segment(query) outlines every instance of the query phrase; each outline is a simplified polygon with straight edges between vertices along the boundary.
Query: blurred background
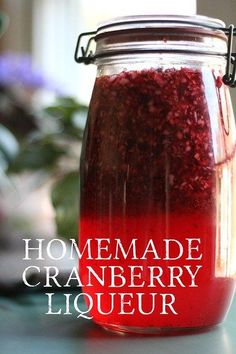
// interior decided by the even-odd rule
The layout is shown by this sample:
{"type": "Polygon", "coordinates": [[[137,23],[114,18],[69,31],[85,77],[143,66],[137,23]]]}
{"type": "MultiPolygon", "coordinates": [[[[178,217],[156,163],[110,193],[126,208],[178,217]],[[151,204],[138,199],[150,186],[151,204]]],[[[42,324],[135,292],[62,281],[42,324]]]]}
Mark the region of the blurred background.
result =
{"type": "MultiPolygon", "coordinates": [[[[11,268],[12,262],[5,251],[22,249],[22,237],[52,237],[77,238],[78,202],[78,170],[82,135],[85,124],[88,105],[96,73],[96,66],[80,66],[75,63],[73,57],[77,37],[80,32],[94,30],[99,22],[119,15],[163,13],[182,14],[192,14],[196,13],[222,19],[227,24],[236,23],[236,0],[196,0],[166,1],[150,0],[143,2],[123,0],[116,1],[105,0],[0,0],[0,171],[0,287],[4,285],[4,278],[12,278],[6,274],[6,270],[11,268]]],[[[233,105],[236,109],[236,90],[233,91],[233,105]]]]}

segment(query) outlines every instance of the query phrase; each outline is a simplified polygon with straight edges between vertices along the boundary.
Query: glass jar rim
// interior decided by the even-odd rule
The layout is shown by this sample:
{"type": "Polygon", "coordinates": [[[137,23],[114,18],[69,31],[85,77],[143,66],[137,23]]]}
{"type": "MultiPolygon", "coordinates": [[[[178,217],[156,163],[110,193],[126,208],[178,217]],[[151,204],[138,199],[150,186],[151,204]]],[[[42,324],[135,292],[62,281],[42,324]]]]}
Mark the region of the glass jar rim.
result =
{"type": "Polygon", "coordinates": [[[98,35],[112,31],[116,31],[137,29],[148,28],[164,28],[189,27],[193,28],[196,27],[196,31],[199,27],[202,28],[216,30],[224,29],[226,26],[222,20],[205,16],[199,15],[186,16],[180,15],[139,15],[135,16],[127,16],[117,17],[104,22],[98,23],[97,34],[98,35]]]}
{"type": "Polygon", "coordinates": [[[196,54],[226,55],[227,49],[227,37],[225,33],[225,23],[220,20],[204,16],[196,15],[192,16],[172,15],[138,15],[136,16],[125,16],[112,19],[99,25],[93,37],[96,44],[96,48],[94,58],[98,59],[104,57],[109,57],[120,54],[150,53],[153,52],[166,53],[175,52],[181,54],[185,53],[196,54]]]}
{"type": "Polygon", "coordinates": [[[159,53],[198,54],[224,57],[226,60],[226,66],[225,83],[233,87],[236,85],[235,81],[236,69],[236,53],[233,52],[233,37],[236,36],[236,28],[232,24],[227,27],[222,20],[210,17],[199,15],[161,15],[148,15],[126,16],[111,19],[98,25],[96,31],[80,33],[75,50],[75,62],[88,64],[93,63],[102,58],[120,55],[159,53]],[[82,40],[86,37],[88,38],[86,46],[81,45],[82,40]],[[80,48],[82,56],[77,55],[80,48]]]}

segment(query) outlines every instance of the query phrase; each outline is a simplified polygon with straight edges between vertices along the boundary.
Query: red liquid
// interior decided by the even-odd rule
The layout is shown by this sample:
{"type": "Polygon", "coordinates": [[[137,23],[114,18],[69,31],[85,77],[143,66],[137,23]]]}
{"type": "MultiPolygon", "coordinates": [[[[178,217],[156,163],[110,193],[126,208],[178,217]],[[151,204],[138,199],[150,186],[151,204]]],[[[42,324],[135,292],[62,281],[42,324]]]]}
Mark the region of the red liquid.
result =
{"type": "MultiPolygon", "coordinates": [[[[109,287],[110,281],[109,269],[103,287],[93,278],[93,286],[84,286],[83,291],[93,297],[94,302],[91,314],[94,320],[106,327],[124,330],[135,328],[142,330],[153,328],[178,328],[199,327],[213,325],[222,321],[228,308],[234,290],[234,281],[227,275],[219,255],[222,244],[222,233],[219,231],[221,208],[229,206],[218,206],[221,190],[223,164],[229,166],[234,152],[234,142],[231,135],[224,130],[224,119],[219,124],[218,139],[223,162],[216,164],[216,152],[213,148],[213,129],[202,74],[199,70],[186,69],[172,70],[163,71],[147,70],[136,72],[128,72],[109,77],[104,76],[97,79],[91,104],[81,163],[81,194],[80,247],[83,248],[87,238],[107,238],[111,240],[109,251],[115,253],[113,240],[118,237],[124,246],[128,246],[133,238],[138,238],[138,250],[144,250],[149,239],[153,239],[157,245],[160,259],[153,260],[151,256],[146,260],[121,259],[117,260],[81,260],[80,271],[83,284],[87,283],[87,266],[91,266],[99,274],[101,266],[116,265],[123,267],[123,275],[128,281],[123,287],[109,287]],[[163,260],[165,253],[163,239],[176,239],[184,246],[187,238],[199,238],[199,248],[194,255],[203,254],[200,260],[187,260],[187,247],[183,247],[185,253],[177,260],[163,260]],[[130,265],[143,266],[140,278],[141,287],[129,287],[130,265]],[[159,278],[154,287],[149,286],[149,266],[159,266],[163,274],[159,278]],[[137,293],[142,293],[143,311],[151,311],[153,303],[150,294],[155,293],[155,310],[147,316],[139,312],[137,293]],[[129,303],[125,306],[126,312],[134,310],[133,314],[121,314],[120,298],[118,293],[130,293],[126,299],[129,303]],[[102,300],[103,312],[109,312],[112,308],[112,313],[104,316],[98,310],[96,293],[104,293],[102,300]],[[173,294],[174,304],[163,308],[163,294],[173,294]],[[190,265],[193,272],[199,264],[201,266],[196,276],[194,287],[186,267],[190,265]],[[175,266],[176,277],[171,278],[170,269],[175,266]],[[110,293],[115,293],[113,305],[110,293]]],[[[217,96],[221,82],[217,79],[212,88],[214,95],[217,96]]],[[[179,250],[173,246],[171,252],[175,253],[179,250]]]]}

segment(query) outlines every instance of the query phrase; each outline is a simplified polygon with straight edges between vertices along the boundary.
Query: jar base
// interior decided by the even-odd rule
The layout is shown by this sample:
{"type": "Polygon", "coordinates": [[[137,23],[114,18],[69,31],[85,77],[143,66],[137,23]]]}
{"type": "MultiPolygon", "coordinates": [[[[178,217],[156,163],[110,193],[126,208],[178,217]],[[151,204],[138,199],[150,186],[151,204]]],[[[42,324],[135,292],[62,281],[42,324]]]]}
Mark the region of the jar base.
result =
{"type": "Polygon", "coordinates": [[[122,335],[129,334],[153,335],[166,336],[172,336],[194,334],[200,333],[207,332],[216,328],[219,324],[217,324],[195,327],[147,327],[149,328],[131,326],[113,325],[105,325],[97,323],[100,326],[105,330],[113,333],[122,335]]]}

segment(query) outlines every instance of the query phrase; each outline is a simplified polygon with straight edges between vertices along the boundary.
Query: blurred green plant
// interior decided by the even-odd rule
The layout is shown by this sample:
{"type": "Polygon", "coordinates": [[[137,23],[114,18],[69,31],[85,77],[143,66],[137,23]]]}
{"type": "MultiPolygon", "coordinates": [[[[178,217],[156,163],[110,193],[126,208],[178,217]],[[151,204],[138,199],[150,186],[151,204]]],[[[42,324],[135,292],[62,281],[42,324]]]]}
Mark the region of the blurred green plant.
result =
{"type": "Polygon", "coordinates": [[[15,137],[4,125],[0,124],[0,191],[6,184],[8,185],[10,181],[9,180],[6,172],[11,162],[16,156],[19,150],[19,145],[17,140],[15,137]]]}
{"type": "MultiPolygon", "coordinates": [[[[37,90],[45,89],[61,95],[61,91],[37,69],[35,70],[31,57],[27,54],[3,53],[0,57],[0,192],[9,184],[14,187],[11,176],[20,174],[26,171],[36,172],[37,177],[35,186],[40,185],[47,179],[51,184],[51,201],[55,211],[55,219],[58,235],[65,237],[75,237],[77,233],[79,186],[79,160],[82,136],[87,114],[87,107],[77,102],[74,98],[59,96],[54,105],[46,108],[38,114],[32,107],[31,97],[37,90]]],[[[8,16],[0,12],[0,37],[8,27],[8,16]]]]}
{"type": "MultiPolygon", "coordinates": [[[[45,89],[61,95],[61,92],[55,84],[46,78],[44,74],[35,68],[31,57],[27,53],[19,55],[15,53],[3,53],[0,57],[0,192],[9,184],[14,187],[14,179],[10,176],[20,174],[26,171],[36,172],[37,177],[34,186],[41,186],[46,180],[51,182],[51,201],[55,211],[55,219],[58,235],[65,237],[75,237],[77,233],[79,186],[79,175],[78,171],[81,142],[87,113],[87,107],[77,102],[74,98],[61,96],[56,99],[55,104],[38,113],[33,108],[31,99],[33,94],[39,90],[45,89]]],[[[8,17],[0,12],[0,36],[6,30],[8,23],[8,17]]]]}
{"type": "Polygon", "coordinates": [[[55,105],[45,108],[37,131],[33,131],[21,140],[18,150],[8,162],[8,166],[7,170],[8,174],[17,174],[26,171],[37,171],[44,172],[40,175],[46,176],[53,181],[51,189],[51,199],[55,212],[55,219],[58,235],[71,238],[77,236],[77,230],[79,190],[79,177],[78,168],[79,164],[80,148],[87,112],[87,107],[79,103],[74,99],[70,97],[61,97],[56,100],[55,105]]]}

